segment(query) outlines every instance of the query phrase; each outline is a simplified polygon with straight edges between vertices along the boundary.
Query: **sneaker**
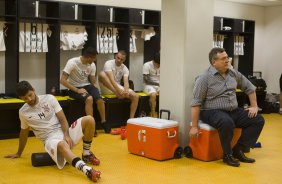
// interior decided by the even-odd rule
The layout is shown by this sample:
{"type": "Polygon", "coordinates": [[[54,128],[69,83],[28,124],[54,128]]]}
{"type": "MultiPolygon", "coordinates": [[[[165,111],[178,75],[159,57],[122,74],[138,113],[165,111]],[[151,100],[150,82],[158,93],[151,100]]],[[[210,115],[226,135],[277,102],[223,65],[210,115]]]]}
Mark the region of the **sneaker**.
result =
{"type": "Polygon", "coordinates": [[[102,128],[104,129],[105,133],[107,133],[107,134],[111,132],[111,129],[110,125],[106,122],[102,122],[104,123],[101,123],[102,128]]]}
{"type": "Polygon", "coordinates": [[[82,155],[82,160],[87,163],[94,165],[99,165],[100,164],[100,160],[97,158],[96,157],[93,153],[93,152],[90,151],[90,155],[82,155]]]}
{"type": "Polygon", "coordinates": [[[115,128],[111,130],[111,134],[114,135],[119,135],[121,132],[121,128],[115,128]]]}
{"type": "Polygon", "coordinates": [[[123,140],[127,138],[127,133],[126,126],[122,126],[121,129],[120,136],[121,134],[121,139],[123,140]]]}
{"type": "Polygon", "coordinates": [[[100,179],[101,172],[93,169],[89,170],[87,170],[86,174],[88,178],[94,182],[95,182],[99,181],[97,180],[100,179]]]}

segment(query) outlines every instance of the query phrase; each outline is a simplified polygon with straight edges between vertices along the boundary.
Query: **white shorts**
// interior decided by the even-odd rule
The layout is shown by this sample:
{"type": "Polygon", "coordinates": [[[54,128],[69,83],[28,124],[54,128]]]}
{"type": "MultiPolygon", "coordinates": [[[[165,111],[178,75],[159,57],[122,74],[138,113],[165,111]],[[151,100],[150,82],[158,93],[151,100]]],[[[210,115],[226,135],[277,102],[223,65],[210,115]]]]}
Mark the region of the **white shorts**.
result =
{"type": "MultiPolygon", "coordinates": [[[[101,83],[99,83],[100,88],[102,96],[103,95],[107,95],[114,94],[114,92],[113,92],[101,83]]],[[[119,84],[117,84],[119,88],[123,90],[125,88],[119,84]]],[[[133,90],[131,89],[129,89],[129,92],[133,92],[133,90]]]]}
{"type": "MultiPolygon", "coordinates": [[[[61,169],[63,168],[66,163],[66,161],[65,159],[57,150],[58,143],[64,140],[64,136],[62,130],[58,130],[58,131],[53,133],[46,139],[45,144],[45,149],[56,163],[58,168],[61,169]]],[[[82,118],[80,118],[74,122],[70,127],[69,130],[69,134],[74,144],[74,145],[78,144],[81,139],[82,139],[83,135],[81,123],[82,118]]]]}
{"type": "Polygon", "coordinates": [[[144,88],[144,92],[148,94],[149,95],[153,93],[158,93],[160,91],[160,87],[159,86],[151,85],[145,85],[144,88]]]}

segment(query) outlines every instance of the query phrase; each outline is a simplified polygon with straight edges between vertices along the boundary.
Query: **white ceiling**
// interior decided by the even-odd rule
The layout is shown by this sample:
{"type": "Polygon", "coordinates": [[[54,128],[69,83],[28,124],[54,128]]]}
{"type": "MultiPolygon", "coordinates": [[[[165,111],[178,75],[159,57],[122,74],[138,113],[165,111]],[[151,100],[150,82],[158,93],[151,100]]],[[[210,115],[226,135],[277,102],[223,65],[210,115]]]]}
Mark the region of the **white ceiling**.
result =
{"type": "Polygon", "coordinates": [[[282,6],[282,0],[224,0],[226,1],[240,3],[255,5],[262,6],[282,6]]]}

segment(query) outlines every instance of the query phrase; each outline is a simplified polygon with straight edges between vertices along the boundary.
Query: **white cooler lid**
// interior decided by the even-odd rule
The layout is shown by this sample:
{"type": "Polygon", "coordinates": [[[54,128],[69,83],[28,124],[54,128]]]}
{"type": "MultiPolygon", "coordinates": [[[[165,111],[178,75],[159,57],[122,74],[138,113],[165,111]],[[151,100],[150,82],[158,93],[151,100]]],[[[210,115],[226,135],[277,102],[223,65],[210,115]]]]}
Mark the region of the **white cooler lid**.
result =
{"type": "MultiPolygon", "coordinates": [[[[199,128],[210,131],[212,130],[216,130],[216,129],[208,124],[204,123],[203,121],[199,120],[198,124],[199,128]]],[[[190,125],[192,125],[192,122],[190,122],[190,125]]]]}
{"type": "Polygon", "coordinates": [[[149,117],[141,117],[139,118],[134,118],[128,119],[127,123],[130,124],[140,125],[142,126],[156,128],[158,129],[169,128],[178,126],[178,122],[171,120],[162,119],[149,117]]]}

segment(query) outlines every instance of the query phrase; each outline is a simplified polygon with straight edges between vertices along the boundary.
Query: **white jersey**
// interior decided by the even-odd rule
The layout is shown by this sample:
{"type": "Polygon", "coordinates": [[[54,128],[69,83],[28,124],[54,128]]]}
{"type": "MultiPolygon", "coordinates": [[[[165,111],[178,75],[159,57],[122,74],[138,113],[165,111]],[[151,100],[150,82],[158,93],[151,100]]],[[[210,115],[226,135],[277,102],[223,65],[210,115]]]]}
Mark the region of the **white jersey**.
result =
{"type": "Polygon", "coordinates": [[[151,37],[155,36],[156,33],[155,32],[153,27],[149,27],[149,28],[142,31],[141,38],[142,38],[146,41],[147,41],[151,39],[151,37]]]}
{"type": "Polygon", "coordinates": [[[85,26],[77,25],[61,25],[61,29],[60,38],[61,44],[60,48],[63,50],[76,50],[83,49],[84,44],[85,46],[85,41],[87,41],[87,37],[88,35],[86,31],[85,26]]]}
{"type": "Polygon", "coordinates": [[[116,66],[115,60],[114,59],[112,60],[108,60],[105,64],[103,70],[103,71],[107,72],[108,71],[112,71],[112,72],[114,76],[115,81],[119,84],[121,83],[121,80],[123,76],[129,76],[129,71],[127,67],[125,67],[127,66],[123,64],[120,66],[116,66]]]}
{"type": "Polygon", "coordinates": [[[155,68],[153,62],[154,61],[148,61],[150,62],[146,62],[143,66],[143,74],[148,75],[149,75],[149,80],[153,82],[159,83],[160,81],[160,68],[155,68]]]}
{"type": "Polygon", "coordinates": [[[6,49],[4,39],[4,34],[5,30],[4,32],[5,24],[4,22],[0,22],[0,51],[5,51],[6,49]]]}
{"type": "Polygon", "coordinates": [[[117,45],[117,41],[116,41],[118,33],[117,28],[106,26],[108,27],[99,27],[98,25],[97,30],[97,49],[98,53],[117,53],[118,51],[117,45]]]}
{"type": "Polygon", "coordinates": [[[90,64],[82,64],[80,57],[74,57],[76,58],[69,59],[63,71],[67,73],[69,76],[68,80],[70,84],[74,86],[79,87],[85,86],[90,84],[88,77],[89,75],[94,76],[95,76],[96,71],[96,67],[94,63],[90,64]]]}
{"type": "Polygon", "coordinates": [[[47,24],[43,24],[39,23],[40,24],[34,23],[20,23],[19,28],[20,31],[19,36],[19,51],[22,52],[48,52],[47,33],[49,27],[47,24]]]}
{"type": "Polygon", "coordinates": [[[34,106],[32,107],[30,106],[26,103],[21,107],[19,111],[19,115],[21,122],[21,128],[26,130],[29,126],[32,129],[36,137],[41,140],[44,141],[54,132],[56,132],[61,129],[61,125],[56,115],[56,113],[57,113],[62,110],[62,109],[59,103],[53,95],[38,95],[39,99],[38,103],[34,106]]]}
{"type": "Polygon", "coordinates": [[[136,38],[135,32],[136,31],[132,30],[130,36],[130,42],[129,49],[131,53],[136,53],[137,51],[136,45],[136,41],[137,37],[136,38]]]}

